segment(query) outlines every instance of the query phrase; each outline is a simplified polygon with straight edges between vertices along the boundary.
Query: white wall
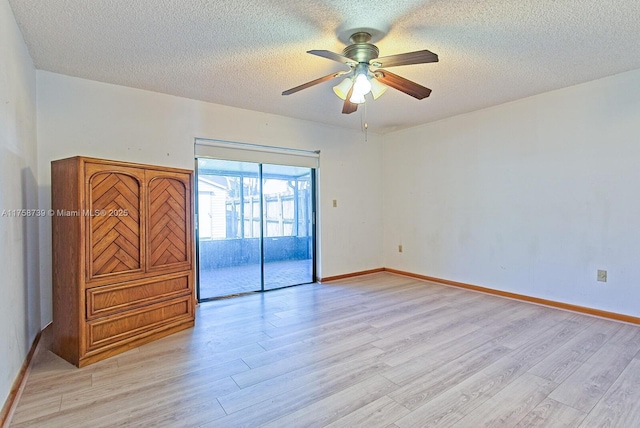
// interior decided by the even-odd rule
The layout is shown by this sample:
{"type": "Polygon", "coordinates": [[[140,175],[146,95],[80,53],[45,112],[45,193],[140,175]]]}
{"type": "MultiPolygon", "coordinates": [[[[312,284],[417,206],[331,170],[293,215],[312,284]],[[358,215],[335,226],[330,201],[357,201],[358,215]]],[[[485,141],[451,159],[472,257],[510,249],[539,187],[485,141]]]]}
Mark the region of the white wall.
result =
{"type": "Polygon", "coordinates": [[[415,273],[640,317],[640,74],[637,70],[456,117],[389,135],[384,143],[384,266],[415,273]],[[608,283],[596,282],[596,269],[608,270],[608,283]],[[403,244],[403,254],[397,251],[398,244],[403,244]]]}
{"type": "MultiPolygon", "coordinates": [[[[382,178],[381,137],[370,134],[366,143],[363,134],[304,121],[207,103],[151,92],[75,78],[38,70],[38,135],[39,181],[41,188],[40,207],[50,208],[50,161],[80,155],[194,169],[194,141],[195,137],[321,151],[319,178],[321,258],[318,275],[324,277],[382,267],[382,217],[381,196],[382,178]],[[338,199],[338,208],[331,208],[332,199],[338,199]]],[[[41,268],[43,307],[51,308],[51,254],[50,219],[44,218],[41,229],[41,268]]]]}
{"type": "Polygon", "coordinates": [[[36,105],[36,84],[34,67],[7,1],[0,0],[0,305],[0,406],[5,402],[32,342],[42,326],[40,315],[40,300],[38,282],[38,224],[36,219],[1,214],[4,210],[37,209],[36,105]]]}

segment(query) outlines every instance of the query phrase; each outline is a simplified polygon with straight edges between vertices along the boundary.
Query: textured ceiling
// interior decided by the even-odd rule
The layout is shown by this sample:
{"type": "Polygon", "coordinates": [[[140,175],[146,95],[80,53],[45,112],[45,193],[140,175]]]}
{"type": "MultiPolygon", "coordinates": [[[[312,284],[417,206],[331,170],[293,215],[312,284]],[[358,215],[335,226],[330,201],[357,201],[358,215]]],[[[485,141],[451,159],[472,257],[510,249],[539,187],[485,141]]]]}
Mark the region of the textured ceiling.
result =
{"type": "Polygon", "coordinates": [[[368,121],[370,131],[385,133],[634,69],[640,68],[640,0],[436,0],[426,1],[250,0],[9,0],[37,68],[58,73],[349,128],[360,129],[363,120],[368,121]],[[439,55],[439,63],[394,67],[392,71],[434,90],[430,97],[420,101],[392,89],[351,115],[341,115],[342,102],[331,89],[339,80],[324,83],[289,96],[282,96],[281,91],[345,68],[342,64],[304,53],[311,49],[325,49],[340,53],[344,46],[337,37],[349,28],[372,27],[388,31],[385,37],[375,43],[383,56],[428,48],[439,55]]]}

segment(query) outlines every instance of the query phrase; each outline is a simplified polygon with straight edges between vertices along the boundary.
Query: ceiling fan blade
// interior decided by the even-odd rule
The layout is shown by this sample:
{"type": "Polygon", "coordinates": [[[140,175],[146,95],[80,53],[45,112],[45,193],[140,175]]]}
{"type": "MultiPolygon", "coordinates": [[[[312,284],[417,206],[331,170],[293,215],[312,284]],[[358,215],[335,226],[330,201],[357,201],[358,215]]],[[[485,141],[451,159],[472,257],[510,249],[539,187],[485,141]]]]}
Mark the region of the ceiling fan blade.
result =
{"type": "Polygon", "coordinates": [[[385,68],[397,66],[417,64],[438,62],[438,55],[428,50],[418,51],[382,57],[371,60],[371,65],[377,67],[385,67],[385,68]]]}
{"type": "Polygon", "coordinates": [[[348,73],[351,71],[342,71],[336,72],[331,74],[311,81],[295,87],[282,92],[282,95],[289,95],[299,91],[324,82],[343,75],[348,73]]]}
{"type": "Polygon", "coordinates": [[[350,114],[356,111],[358,107],[358,104],[352,103],[350,101],[351,96],[353,92],[353,86],[352,86],[349,91],[344,101],[342,112],[344,114],[350,114]]]}
{"type": "Polygon", "coordinates": [[[376,79],[382,83],[420,100],[429,96],[432,91],[431,89],[427,88],[400,76],[384,70],[378,70],[375,74],[376,79]]]}
{"type": "Polygon", "coordinates": [[[349,65],[354,65],[358,63],[355,61],[342,55],[326,50],[311,50],[306,52],[308,53],[328,59],[339,62],[349,65]]]}

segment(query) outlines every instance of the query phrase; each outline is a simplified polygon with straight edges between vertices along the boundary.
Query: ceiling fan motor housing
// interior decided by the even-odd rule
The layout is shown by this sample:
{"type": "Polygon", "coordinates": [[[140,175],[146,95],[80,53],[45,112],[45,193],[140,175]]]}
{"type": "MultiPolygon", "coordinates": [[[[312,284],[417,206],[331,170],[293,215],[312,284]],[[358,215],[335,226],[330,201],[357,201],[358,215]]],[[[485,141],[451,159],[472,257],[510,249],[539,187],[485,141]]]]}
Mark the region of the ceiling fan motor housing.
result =
{"type": "Polygon", "coordinates": [[[379,50],[375,45],[368,43],[371,39],[371,34],[364,32],[357,32],[352,35],[350,41],[353,43],[344,48],[342,55],[359,63],[369,63],[370,60],[378,58],[379,50]]]}

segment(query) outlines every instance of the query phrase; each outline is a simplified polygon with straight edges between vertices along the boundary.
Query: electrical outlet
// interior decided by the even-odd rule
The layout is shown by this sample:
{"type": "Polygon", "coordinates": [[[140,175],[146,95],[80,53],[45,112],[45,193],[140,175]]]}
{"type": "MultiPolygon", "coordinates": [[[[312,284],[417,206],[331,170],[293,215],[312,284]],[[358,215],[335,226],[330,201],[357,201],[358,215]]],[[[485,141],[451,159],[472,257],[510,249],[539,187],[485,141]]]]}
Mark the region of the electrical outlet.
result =
{"type": "Polygon", "coordinates": [[[598,270],[597,273],[597,281],[602,282],[607,282],[607,271],[605,270],[598,270]]]}
{"type": "Polygon", "coordinates": [[[334,208],[337,207],[337,200],[334,199],[332,203],[334,208]]]}
{"type": "Polygon", "coordinates": [[[402,253],[403,251],[403,247],[400,243],[400,245],[398,245],[398,252],[402,253]]]}

